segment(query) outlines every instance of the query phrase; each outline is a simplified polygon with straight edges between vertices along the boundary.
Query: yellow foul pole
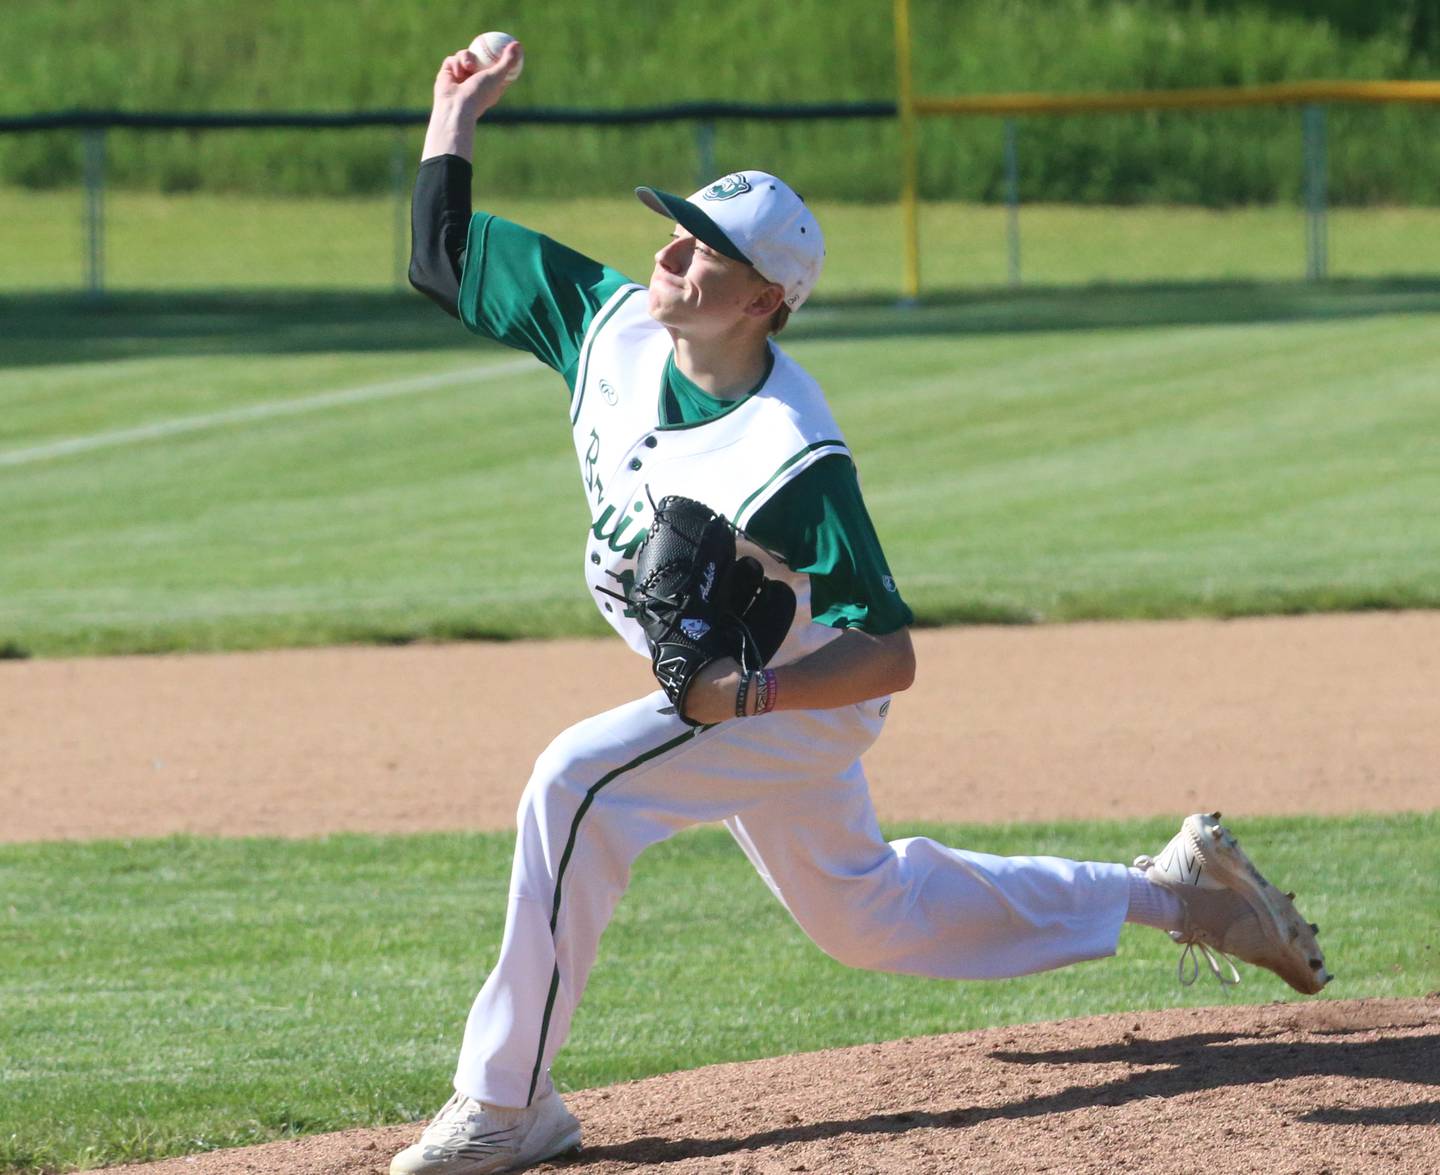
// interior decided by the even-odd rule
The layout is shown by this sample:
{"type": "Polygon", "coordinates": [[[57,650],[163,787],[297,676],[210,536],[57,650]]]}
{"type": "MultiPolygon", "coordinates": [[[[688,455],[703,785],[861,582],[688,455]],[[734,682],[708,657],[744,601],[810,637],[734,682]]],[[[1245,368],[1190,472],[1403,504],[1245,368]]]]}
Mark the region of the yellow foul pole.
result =
{"type": "Polygon", "coordinates": [[[894,17],[898,87],[898,108],[900,120],[902,160],[902,181],[901,202],[904,260],[904,297],[910,301],[918,300],[920,287],[918,225],[918,175],[915,108],[912,81],[909,0],[894,0],[894,17]]]}

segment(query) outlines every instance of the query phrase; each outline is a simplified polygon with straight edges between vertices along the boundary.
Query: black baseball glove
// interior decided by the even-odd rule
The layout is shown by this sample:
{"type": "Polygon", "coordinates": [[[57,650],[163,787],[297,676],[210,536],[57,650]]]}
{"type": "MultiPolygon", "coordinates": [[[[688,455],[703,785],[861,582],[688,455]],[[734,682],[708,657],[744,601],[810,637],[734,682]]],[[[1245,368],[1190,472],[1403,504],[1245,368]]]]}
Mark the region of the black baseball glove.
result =
{"type": "Polygon", "coordinates": [[[625,598],[647,637],[655,676],[684,722],[698,725],[685,715],[685,699],[694,677],[715,659],[734,658],[745,671],[761,667],[776,653],[793,620],[797,601],[788,585],[765,577],[758,561],[748,556],[737,559],[734,527],[699,501],[672,495],[660,501],[637,556],[635,579],[625,598]]]}

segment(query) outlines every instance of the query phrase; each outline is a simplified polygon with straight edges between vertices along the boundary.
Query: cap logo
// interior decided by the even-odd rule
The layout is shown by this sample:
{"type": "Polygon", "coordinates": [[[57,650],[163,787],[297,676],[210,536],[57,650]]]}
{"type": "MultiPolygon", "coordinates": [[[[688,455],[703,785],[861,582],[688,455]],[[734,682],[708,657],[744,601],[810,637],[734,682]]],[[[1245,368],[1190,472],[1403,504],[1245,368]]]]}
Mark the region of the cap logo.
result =
{"type": "Polygon", "coordinates": [[[703,193],[702,198],[709,201],[721,201],[734,198],[752,190],[750,184],[742,173],[733,173],[724,177],[713,184],[703,193]]]}

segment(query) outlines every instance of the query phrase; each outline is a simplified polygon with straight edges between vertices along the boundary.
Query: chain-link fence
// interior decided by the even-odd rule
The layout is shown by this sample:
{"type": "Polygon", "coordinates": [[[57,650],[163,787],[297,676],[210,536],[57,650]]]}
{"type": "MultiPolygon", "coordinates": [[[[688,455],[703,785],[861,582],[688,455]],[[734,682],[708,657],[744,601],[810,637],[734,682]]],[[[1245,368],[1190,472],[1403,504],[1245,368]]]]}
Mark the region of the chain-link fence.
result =
{"type": "MultiPolygon", "coordinates": [[[[1398,111],[1386,107],[1308,104],[1263,110],[1178,110],[993,118],[984,121],[997,171],[993,201],[975,208],[922,199],[919,204],[920,290],[976,285],[1061,285],[1098,283],[1440,277],[1440,208],[1434,200],[1382,201],[1364,190],[1365,158],[1379,151],[1433,152],[1440,141],[1440,106],[1419,106],[1403,111],[1403,139],[1396,127],[1398,111]],[[1157,200],[1149,189],[1162,180],[1170,190],[1184,185],[1127,161],[1124,144],[1149,138],[1199,144],[1213,156],[1203,167],[1227,167],[1227,153],[1264,161],[1277,181],[1262,200],[1184,199],[1184,192],[1157,200]],[[1061,171],[1074,178],[1091,176],[1097,190],[1129,189],[1129,200],[1059,203],[1045,195],[1061,171]],[[1103,137],[1116,145],[1112,152],[1096,152],[1094,128],[1056,126],[1087,123],[1105,121],[1103,137]],[[984,231],[963,222],[977,218],[984,231]]],[[[939,120],[921,130],[921,159],[925,140],[945,133],[948,125],[939,120]]],[[[1235,189],[1255,185],[1254,177],[1235,177],[1235,189]]],[[[926,187],[933,189],[937,176],[925,176],[926,187]]]]}
{"type": "MultiPolygon", "coordinates": [[[[1418,159],[1440,144],[1440,105],[1286,104],[1259,108],[1054,111],[925,120],[918,130],[921,289],[924,293],[1033,285],[1407,277],[1440,278],[1440,195],[1430,189],[1402,199],[1368,190],[1365,177],[1396,156],[1418,159]],[[926,171],[926,144],[963,133],[968,148],[928,154],[947,164],[926,171]]],[[[70,182],[57,188],[0,187],[0,292],[213,290],[402,288],[409,249],[408,201],[426,115],[414,111],[347,116],[158,117],[93,115],[0,122],[0,132],[22,135],[28,156],[66,163],[70,182]],[[266,191],[223,192],[224,139],[238,134],[265,155],[270,183],[266,191]],[[305,196],[307,167],[344,155],[355,196],[305,196]],[[164,191],[114,182],[141,163],[165,173],[164,191]]],[[[806,158],[851,156],[857,168],[884,169],[899,194],[903,159],[894,104],[759,109],[725,105],[628,112],[526,111],[520,119],[489,118],[482,135],[522,136],[525,174],[489,175],[482,148],[476,182],[476,204],[535,226],[642,278],[648,272],[658,227],[628,196],[637,182],[686,190],[730,169],[758,166],[803,179],[806,158]],[[576,190],[561,195],[546,177],[591,156],[576,190]]],[[[897,296],[903,291],[905,237],[900,204],[838,201],[801,188],[820,210],[830,247],[822,295],[897,296]]]]}

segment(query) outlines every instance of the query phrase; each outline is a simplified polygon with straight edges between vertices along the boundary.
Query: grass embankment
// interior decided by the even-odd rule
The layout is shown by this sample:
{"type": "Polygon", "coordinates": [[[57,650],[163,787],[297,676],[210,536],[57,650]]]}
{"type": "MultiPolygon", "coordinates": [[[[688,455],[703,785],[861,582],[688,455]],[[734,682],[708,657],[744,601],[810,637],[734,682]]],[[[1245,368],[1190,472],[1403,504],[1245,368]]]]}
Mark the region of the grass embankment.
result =
{"type": "MultiPolygon", "coordinates": [[[[125,300],[97,313],[52,300],[11,303],[6,315],[21,328],[1,341],[0,488],[8,514],[0,539],[0,642],[13,656],[600,632],[600,621],[577,586],[578,535],[584,529],[558,378],[512,353],[477,345],[451,320],[415,299],[309,297],[279,302],[158,298],[125,300]]],[[[1329,289],[1235,286],[965,298],[908,312],[883,307],[817,308],[800,317],[785,344],[821,379],[857,452],[867,496],[902,591],[924,622],[1204,615],[1440,606],[1440,468],[1432,457],[1440,299],[1433,286],[1355,285],[1329,289]]]]}
{"type": "MultiPolygon", "coordinates": [[[[0,847],[0,1030],[4,1108],[0,1123],[0,1169],[27,1172],[150,1158],[360,1124],[411,1120],[429,1114],[444,1100],[467,1008],[498,948],[511,839],[499,835],[339,836],[315,841],[191,840],[0,847]]],[[[1231,1000],[1261,1002],[1293,995],[1277,978],[1247,969],[1243,986],[1223,998],[1207,979],[1187,990],[1175,983],[1176,948],[1154,930],[1126,928],[1117,959],[1013,981],[969,985],[857,972],[827,960],[795,928],[724,833],[705,829],[645,854],[610,932],[556,1077],[561,1088],[577,1088],[709,1063],[1006,1023],[1231,1000]]],[[[1237,829],[1269,875],[1301,890],[1304,910],[1320,924],[1335,980],[1327,997],[1420,996],[1440,986],[1440,944],[1431,932],[1440,898],[1440,819],[1432,814],[1343,820],[1256,819],[1237,829]],[[1374,869],[1377,845],[1385,845],[1385,869],[1374,869]]],[[[984,851],[1123,861],[1165,843],[1174,825],[1150,823],[905,829],[984,851]]]]}
{"type": "MultiPolygon", "coordinates": [[[[479,32],[475,10],[454,0],[398,0],[381,6],[260,0],[244,5],[165,0],[120,9],[104,0],[10,0],[0,55],[6,114],[83,107],[148,111],[426,109],[437,64],[479,32]]],[[[1429,77],[1440,62],[1440,35],[1426,5],[1384,6],[1329,0],[1322,6],[1275,0],[1200,5],[1166,0],[914,0],[915,92],[942,95],[1032,90],[1078,92],[1232,85],[1293,79],[1429,77]]],[[[629,108],[708,100],[785,104],[893,99],[896,92],[891,7],[862,0],[779,6],[756,0],[661,6],[641,0],[573,0],[551,6],[497,0],[485,8],[484,24],[512,30],[527,43],[527,72],[505,100],[515,106],[629,108]]],[[[1301,185],[1299,115],[1290,109],[1026,119],[1021,130],[1022,193],[1034,201],[1232,203],[1295,199],[1301,185]]],[[[112,134],[108,168],[119,185],[149,189],[354,194],[388,187],[393,131],[130,133],[112,134]]],[[[692,126],[683,123],[647,128],[520,128],[488,134],[484,154],[495,191],[559,196],[606,192],[616,179],[683,188],[692,182],[698,153],[692,126]]],[[[883,202],[896,191],[897,133],[892,119],[835,123],[722,122],[713,142],[713,171],[755,166],[779,172],[810,196],[883,202]]],[[[1331,110],[1331,197],[1341,203],[1434,203],[1440,186],[1433,110],[1331,110]]],[[[999,127],[996,119],[927,119],[922,126],[921,188],[932,197],[994,200],[1004,189],[999,127]]],[[[78,182],[79,136],[66,133],[0,137],[0,180],[50,188],[78,182]]]]}

